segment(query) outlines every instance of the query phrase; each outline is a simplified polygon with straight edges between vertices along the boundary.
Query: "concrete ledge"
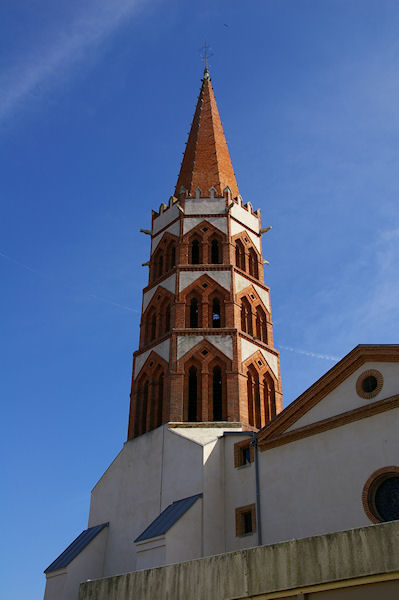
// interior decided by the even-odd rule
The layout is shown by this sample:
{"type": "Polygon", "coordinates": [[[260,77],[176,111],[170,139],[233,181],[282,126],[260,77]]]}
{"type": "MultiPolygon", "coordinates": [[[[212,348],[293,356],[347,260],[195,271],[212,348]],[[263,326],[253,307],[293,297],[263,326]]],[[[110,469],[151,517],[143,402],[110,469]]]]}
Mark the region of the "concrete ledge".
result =
{"type": "Polygon", "coordinates": [[[296,540],[229,553],[192,561],[82,583],[80,587],[80,600],[216,600],[242,598],[273,593],[327,583],[390,574],[392,579],[399,577],[399,521],[296,540]]]}

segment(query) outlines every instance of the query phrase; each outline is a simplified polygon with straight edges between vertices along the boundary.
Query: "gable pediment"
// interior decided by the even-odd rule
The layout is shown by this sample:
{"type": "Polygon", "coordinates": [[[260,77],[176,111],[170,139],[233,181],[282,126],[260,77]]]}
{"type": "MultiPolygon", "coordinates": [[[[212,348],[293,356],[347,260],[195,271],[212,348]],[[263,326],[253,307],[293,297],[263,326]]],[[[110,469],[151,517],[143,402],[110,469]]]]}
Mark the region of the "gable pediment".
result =
{"type": "Polygon", "coordinates": [[[399,346],[358,346],[292,403],[258,434],[259,444],[272,447],[330,428],[329,424],[335,427],[345,423],[346,419],[355,420],[389,408],[393,408],[399,395],[399,346]],[[362,393],[361,389],[362,381],[370,374],[380,374],[382,384],[369,394],[362,393]],[[390,404],[384,404],[385,400],[389,400],[390,404]]]}

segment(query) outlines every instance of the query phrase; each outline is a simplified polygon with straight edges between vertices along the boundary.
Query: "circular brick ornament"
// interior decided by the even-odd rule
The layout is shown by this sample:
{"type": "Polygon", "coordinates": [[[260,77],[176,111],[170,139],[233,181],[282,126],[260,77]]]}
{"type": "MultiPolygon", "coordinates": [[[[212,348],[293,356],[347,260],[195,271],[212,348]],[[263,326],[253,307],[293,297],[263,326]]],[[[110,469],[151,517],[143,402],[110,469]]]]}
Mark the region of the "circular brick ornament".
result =
{"type": "Polygon", "coordinates": [[[399,466],[388,466],[377,470],[368,479],[363,489],[362,496],[363,507],[368,518],[374,523],[379,523],[399,519],[399,466]]]}
{"type": "Polygon", "coordinates": [[[370,369],[363,372],[358,378],[356,384],[356,391],[358,395],[362,398],[366,399],[370,399],[378,395],[381,390],[383,386],[383,378],[382,374],[378,371],[374,369],[370,369]]]}

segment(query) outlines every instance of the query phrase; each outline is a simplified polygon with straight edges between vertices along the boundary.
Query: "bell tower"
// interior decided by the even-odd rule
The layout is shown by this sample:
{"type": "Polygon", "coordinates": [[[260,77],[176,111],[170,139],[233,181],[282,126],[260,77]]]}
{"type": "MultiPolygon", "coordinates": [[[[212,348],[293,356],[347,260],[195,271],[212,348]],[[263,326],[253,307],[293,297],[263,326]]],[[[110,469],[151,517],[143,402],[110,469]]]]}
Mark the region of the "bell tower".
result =
{"type": "Polygon", "coordinates": [[[257,430],[262,427],[282,409],[279,354],[274,348],[269,287],[264,282],[261,236],[266,231],[261,229],[260,210],[253,210],[251,203],[243,204],[238,188],[207,68],[206,67],[174,195],[152,215],[151,238],[151,252],[149,262],[149,282],[143,293],[139,348],[134,354],[128,439],[139,436],[167,422],[239,422],[244,428],[257,430]]]}

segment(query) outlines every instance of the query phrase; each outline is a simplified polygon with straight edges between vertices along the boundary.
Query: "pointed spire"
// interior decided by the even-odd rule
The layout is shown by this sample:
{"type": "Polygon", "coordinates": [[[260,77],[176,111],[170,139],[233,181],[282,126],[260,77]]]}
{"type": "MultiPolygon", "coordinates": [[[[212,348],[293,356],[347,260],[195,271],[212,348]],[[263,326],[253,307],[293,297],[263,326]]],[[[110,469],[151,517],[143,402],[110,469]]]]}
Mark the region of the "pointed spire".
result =
{"type": "Polygon", "coordinates": [[[238,196],[239,192],[214,95],[207,66],[202,81],[202,85],[190,131],[176,187],[175,195],[178,196],[181,187],[186,189],[194,197],[196,188],[201,188],[203,196],[208,196],[210,187],[215,187],[217,197],[222,195],[225,188],[230,186],[233,197],[238,196]]]}

